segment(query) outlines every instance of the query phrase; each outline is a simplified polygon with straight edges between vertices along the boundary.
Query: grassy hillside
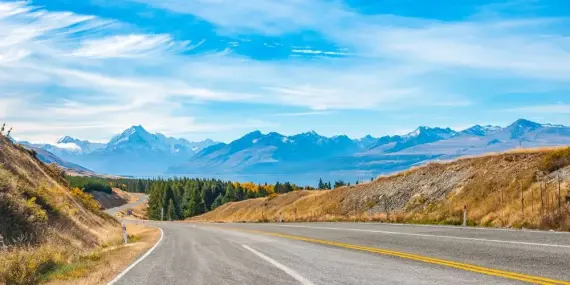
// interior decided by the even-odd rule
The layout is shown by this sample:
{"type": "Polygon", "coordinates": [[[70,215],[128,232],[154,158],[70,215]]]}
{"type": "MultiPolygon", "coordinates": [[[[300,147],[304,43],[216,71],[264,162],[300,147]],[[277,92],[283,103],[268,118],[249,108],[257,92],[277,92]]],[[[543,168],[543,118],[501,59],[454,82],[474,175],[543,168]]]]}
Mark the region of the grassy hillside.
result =
{"type": "Polygon", "coordinates": [[[565,230],[570,230],[570,207],[564,202],[570,180],[570,148],[559,149],[523,150],[501,154],[486,155],[481,157],[465,158],[450,162],[430,164],[393,175],[379,178],[372,182],[328,191],[298,191],[282,195],[227,204],[194,219],[205,221],[321,221],[349,221],[353,220],[448,224],[460,224],[464,205],[468,206],[468,221],[470,225],[501,227],[520,227],[565,230]],[[560,190],[561,207],[558,206],[558,181],[560,181],[560,190]]]}
{"type": "Polygon", "coordinates": [[[61,275],[72,273],[78,269],[72,266],[82,260],[96,258],[91,251],[119,238],[121,232],[119,223],[100,211],[97,202],[90,196],[77,189],[68,189],[66,180],[58,167],[41,163],[35,156],[33,152],[11,142],[5,136],[0,136],[0,240],[0,284],[35,284],[43,280],[49,279],[49,275],[55,272],[61,275]]]}

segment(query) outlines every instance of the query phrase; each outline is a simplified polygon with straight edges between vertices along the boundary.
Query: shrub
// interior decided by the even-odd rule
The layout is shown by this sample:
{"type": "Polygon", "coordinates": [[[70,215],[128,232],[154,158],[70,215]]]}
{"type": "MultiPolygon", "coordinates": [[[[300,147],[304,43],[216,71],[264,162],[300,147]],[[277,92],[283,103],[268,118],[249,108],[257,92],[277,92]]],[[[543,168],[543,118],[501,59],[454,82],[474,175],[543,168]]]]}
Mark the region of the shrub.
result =
{"type": "Polygon", "coordinates": [[[43,247],[31,249],[20,249],[7,253],[0,257],[0,283],[10,285],[12,284],[17,285],[36,284],[40,282],[42,275],[52,270],[61,264],[64,264],[67,258],[66,254],[57,247],[51,246],[41,246],[43,247]]]}
{"type": "Polygon", "coordinates": [[[77,188],[74,188],[70,190],[71,195],[77,200],[85,207],[89,210],[96,213],[100,211],[100,207],[98,203],[92,196],[77,188]]]}
{"type": "Polygon", "coordinates": [[[565,148],[550,152],[546,155],[542,162],[540,166],[541,170],[548,172],[553,172],[570,165],[570,148],[565,148]]]}

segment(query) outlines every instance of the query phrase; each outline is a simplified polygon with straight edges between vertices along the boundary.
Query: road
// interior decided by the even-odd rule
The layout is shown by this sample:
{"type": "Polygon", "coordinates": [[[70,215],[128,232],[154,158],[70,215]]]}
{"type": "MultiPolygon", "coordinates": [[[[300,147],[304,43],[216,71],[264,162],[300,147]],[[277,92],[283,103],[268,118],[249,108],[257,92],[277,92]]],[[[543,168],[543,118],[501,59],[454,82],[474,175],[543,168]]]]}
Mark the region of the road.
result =
{"type": "Polygon", "coordinates": [[[125,274],[114,284],[305,284],[496,284],[570,284],[570,234],[545,232],[482,229],[451,227],[350,223],[244,224],[199,224],[180,222],[144,222],[161,228],[164,234],[161,242],[149,255],[125,274]]]}
{"type": "Polygon", "coordinates": [[[136,202],[128,204],[123,205],[118,207],[112,208],[105,210],[105,212],[112,216],[120,212],[137,206],[142,204],[143,203],[148,200],[148,195],[140,193],[129,193],[129,194],[137,197],[138,199],[136,202]]]}

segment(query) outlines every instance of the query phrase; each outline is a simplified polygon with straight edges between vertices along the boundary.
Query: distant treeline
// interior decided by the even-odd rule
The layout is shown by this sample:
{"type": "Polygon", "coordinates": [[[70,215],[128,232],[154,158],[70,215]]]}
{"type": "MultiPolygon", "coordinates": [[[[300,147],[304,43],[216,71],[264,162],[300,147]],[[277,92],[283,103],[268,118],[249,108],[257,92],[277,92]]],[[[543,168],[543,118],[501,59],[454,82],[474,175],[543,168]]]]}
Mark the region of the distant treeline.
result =
{"type": "Polygon", "coordinates": [[[111,193],[113,188],[117,188],[127,192],[142,193],[147,193],[150,187],[156,180],[150,179],[137,179],[121,178],[119,179],[113,178],[93,177],[73,176],[66,176],[71,188],[77,188],[81,189],[85,192],[99,191],[102,192],[111,193]]]}
{"type": "Polygon", "coordinates": [[[167,220],[180,220],[199,215],[216,208],[226,203],[279,194],[300,190],[316,190],[309,186],[302,187],[288,182],[272,184],[239,183],[214,179],[173,178],[169,179],[129,179],[125,178],[117,179],[94,177],[77,177],[67,176],[71,188],[79,188],[86,192],[99,191],[111,193],[113,187],[129,192],[148,193],[149,197],[148,219],[159,220],[163,218],[167,220]]]}

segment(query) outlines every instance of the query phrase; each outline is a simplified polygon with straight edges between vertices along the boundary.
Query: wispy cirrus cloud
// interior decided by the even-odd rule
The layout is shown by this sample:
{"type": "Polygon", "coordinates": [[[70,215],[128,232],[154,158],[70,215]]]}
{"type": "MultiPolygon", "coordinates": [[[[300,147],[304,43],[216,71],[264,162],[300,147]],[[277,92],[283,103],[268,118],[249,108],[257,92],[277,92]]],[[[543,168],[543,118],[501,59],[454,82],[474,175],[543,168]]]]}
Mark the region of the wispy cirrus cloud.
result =
{"type": "MultiPolygon", "coordinates": [[[[276,2],[268,0],[256,1],[206,1],[191,3],[181,0],[132,0],[177,13],[191,14],[215,24],[224,33],[243,35],[262,33],[269,35],[282,35],[307,30],[316,31],[340,46],[349,47],[354,51],[354,56],[377,57],[379,64],[385,64],[386,59],[402,61],[407,63],[411,61],[434,65],[434,68],[467,68],[477,71],[491,70],[500,73],[508,72],[512,75],[531,78],[570,81],[569,72],[570,64],[570,39],[564,29],[570,22],[570,18],[502,18],[496,15],[492,17],[478,17],[461,21],[445,21],[378,14],[368,15],[358,14],[340,1],[307,1],[289,0],[276,2]]],[[[321,55],[327,52],[319,49],[292,49],[293,53],[321,55]]],[[[496,6],[513,8],[522,4],[511,2],[498,5],[485,6],[484,10],[488,12],[496,6]]],[[[328,51],[332,55],[336,51],[328,51]]]]}
{"type": "MultiPolygon", "coordinates": [[[[132,124],[142,124],[151,130],[178,133],[193,130],[199,132],[224,129],[223,125],[243,117],[214,122],[215,116],[204,115],[208,119],[200,118],[200,110],[210,110],[218,103],[291,108],[296,112],[278,111],[285,116],[311,116],[352,109],[383,111],[421,112],[437,108],[449,110],[475,108],[479,102],[506,92],[505,85],[518,78],[517,87],[523,90],[537,82],[563,90],[570,90],[569,63],[570,43],[562,27],[569,22],[564,18],[530,18],[512,19],[478,17],[452,21],[406,17],[375,13],[361,13],[340,1],[261,0],[257,1],[234,1],[133,0],[122,3],[143,3],[149,9],[159,9],[182,15],[191,15],[212,25],[218,38],[188,40],[178,32],[159,31],[93,15],[81,15],[69,12],[54,12],[22,2],[0,3],[0,93],[25,95],[27,99],[19,105],[26,111],[9,117],[20,122],[27,135],[45,138],[49,134],[32,127],[31,122],[44,121],[60,135],[68,125],[70,134],[88,138],[92,131],[80,133],[82,128],[97,128],[102,137],[132,124]],[[251,54],[259,51],[254,45],[276,52],[285,52],[285,57],[269,60],[258,60],[251,54]],[[320,44],[287,42],[291,37],[318,39],[320,44]],[[494,94],[479,93],[480,86],[488,86],[494,94]],[[45,109],[51,116],[46,119],[39,115],[45,109]],[[216,45],[218,41],[227,46],[216,45]]],[[[272,124],[253,120],[246,128],[272,124]]],[[[118,5],[115,1],[100,0],[101,5],[118,5]]]]}
{"type": "Polygon", "coordinates": [[[127,57],[131,58],[138,57],[156,55],[161,52],[178,52],[183,51],[188,47],[188,43],[177,43],[168,35],[153,35],[131,34],[129,35],[119,35],[102,38],[92,39],[86,40],[81,43],[81,47],[72,52],[73,56],[97,58],[106,58],[127,57]]]}
{"type": "Polygon", "coordinates": [[[292,49],[291,52],[296,53],[304,54],[319,55],[326,55],[341,56],[345,56],[349,55],[349,53],[334,51],[327,51],[308,49],[292,49]]]}

